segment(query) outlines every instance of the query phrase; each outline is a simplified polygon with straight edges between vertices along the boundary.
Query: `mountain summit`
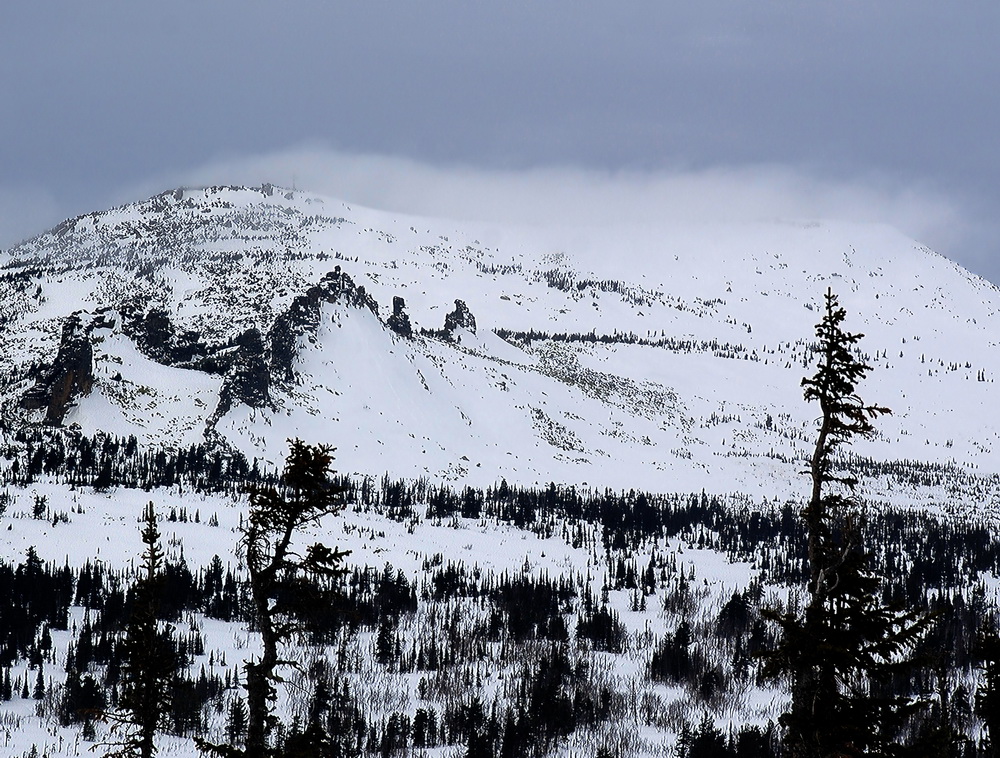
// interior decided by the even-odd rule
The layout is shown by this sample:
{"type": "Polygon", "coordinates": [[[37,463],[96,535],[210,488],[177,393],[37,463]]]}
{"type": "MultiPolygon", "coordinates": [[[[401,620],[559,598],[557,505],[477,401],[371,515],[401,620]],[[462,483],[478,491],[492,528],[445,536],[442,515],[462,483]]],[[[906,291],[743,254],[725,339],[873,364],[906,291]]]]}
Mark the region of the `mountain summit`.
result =
{"type": "Polygon", "coordinates": [[[863,395],[893,409],[877,440],[855,447],[856,460],[884,485],[878,498],[952,508],[998,497],[1000,424],[987,413],[999,367],[1000,291],[887,227],[825,223],[776,223],[711,228],[619,228],[596,221],[590,229],[505,228],[398,216],[266,185],[172,190],[138,203],[75,218],[0,255],[2,418],[9,444],[25,426],[136,437],[140,445],[173,447],[206,441],[275,464],[291,436],[334,444],[340,470],[482,485],[501,480],[657,490],[735,492],[783,498],[801,490],[799,474],[813,437],[815,411],[803,403],[799,383],[813,360],[812,333],[826,287],[838,293],[873,371],[863,395]]]}

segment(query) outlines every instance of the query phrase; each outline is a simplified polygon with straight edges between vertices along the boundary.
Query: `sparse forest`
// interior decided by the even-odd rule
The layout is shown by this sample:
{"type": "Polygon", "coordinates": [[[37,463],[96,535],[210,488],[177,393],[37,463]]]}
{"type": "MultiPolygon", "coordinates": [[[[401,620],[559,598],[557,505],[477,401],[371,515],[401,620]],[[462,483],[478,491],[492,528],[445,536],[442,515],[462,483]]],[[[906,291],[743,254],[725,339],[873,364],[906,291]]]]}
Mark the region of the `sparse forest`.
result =
{"type": "MultiPolygon", "coordinates": [[[[765,654],[779,644],[779,630],[764,614],[793,613],[803,608],[801,588],[810,575],[804,530],[797,503],[764,506],[735,497],[595,492],[551,485],[542,489],[508,486],[460,489],[387,479],[337,480],[351,509],[419,534],[424,526],[454,532],[491,524],[520,528],[542,540],[558,540],[588,560],[557,575],[537,572],[529,565],[498,573],[451,556],[429,555],[416,576],[391,566],[352,566],[332,585],[337,599],[308,608],[294,648],[295,664],[282,685],[295,693],[269,733],[279,755],[634,755],[678,734],[673,756],[780,756],[777,719],[749,720],[740,699],[782,696],[763,676],[765,654]],[[708,554],[754,569],[753,581],[724,597],[716,595],[697,569],[708,554]],[[323,734],[326,753],[293,752],[323,734]],[[620,665],[634,671],[634,679],[619,675],[620,665]]],[[[988,603],[990,578],[1000,573],[1000,546],[986,525],[931,517],[916,511],[873,512],[859,527],[882,581],[877,600],[933,614],[930,627],[912,651],[923,664],[894,675],[884,696],[912,699],[921,705],[904,736],[918,746],[922,735],[951,729],[950,755],[992,755],[985,725],[995,685],[980,673],[996,663],[982,637],[983,620],[995,618],[988,603]]],[[[141,576],[89,563],[80,568],[42,563],[31,550],[17,565],[0,566],[5,594],[0,630],[4,700],[34,700],[36,712],[63,724],[77,724],[85,737],[98,738],[101,712],[127,707],[125,681],[130,622],[143,607],[141,576]],[[50,641],[59,630],[71,640],[63,652],[50,641]]],[[[251,582],[244,568],[216,559],[201,567],[169,559],[163,563],[156,614],[168,638],[175,666],[166,689],[164,733],[241,746],[247,735],[246,673],[226,645],[207,631],[218,621],[255,627],[251,582]]],[[[210,488],[243,487],[242,480],[219,477],[210,488]]],[[[163,524],[178,516],[164,501],[158,507],[163,524]]],[[[47,503],[42,518],[58,512],[58,503],[47,503]]],[[[220,471],[254,470],[226,462],[220,471]]]]}

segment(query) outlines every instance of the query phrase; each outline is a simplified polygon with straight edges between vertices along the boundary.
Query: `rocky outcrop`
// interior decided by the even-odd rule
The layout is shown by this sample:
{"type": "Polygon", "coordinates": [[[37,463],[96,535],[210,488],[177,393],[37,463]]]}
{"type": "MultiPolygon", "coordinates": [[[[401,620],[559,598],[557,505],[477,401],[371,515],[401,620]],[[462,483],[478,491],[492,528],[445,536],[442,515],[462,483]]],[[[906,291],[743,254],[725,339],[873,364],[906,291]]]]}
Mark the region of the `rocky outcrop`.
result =
{"type": "Polygon", "coordinates": [[[396,295],[393,299],[393,313],[387,320],[386,325],[394,332],[406,338],[412,337],[412,326],[408,315],[405,311],[405,299],[396,295]]]}
{"type": "Polygon", "coordinates": [[[252,327],[237,338],[233,348],[226,352],[230,365],[220,391],[219,404],[215,414],[216,418],[221,418],[238,403],[255,408],[262,408],[270,403],[270,374],[265,359],[264,342],[258,329],[252,327]]]}
{"type": "Polygon", "coordinates": [[[420,333],[424,336],[456,343],[461,343],[461,336],[459,332],[463,330],[475,335],[477,330],[476,318],[462,299],[455,299],[455,309],[445,316],[444,326],[441,330],[425,329],[421,328],[420,333]]]}
{"type": "Polygon", "coordinates": [[[352,307],[367,309],[378,318],[378,305],[362,286],[356,285],[352,278],[337,266],[334,270],[325,274],[318,284],[311,287],[304,293],[295,297],[288,309],[278,316],[268,334],[269,364],[272,375],[276,381],[289,383],[294,381],[294,363],[297,353],[297,341],[300,336],[314,334],[319,324],[321,303],[342,303],[352,307]]]}
{"type": "Polygon", "coordinates": [[[226,362],[221,363],[210,359],[208,346],[201,341],[199,333],[191,331],[177,332],[168,313],[160,309],[153,309],[142,315],[126,320],[123,329],[124,333],[131,338],[142,353],[152,360],[165,365],[195,368],[212,373],[223,373],[229,368],[226,362]]]}
{"type": "Polygon", "coordinates": [[[340,302],[354,307],[369,309],[377,318],[379,314],[378,305],[372,296],[366,292],[365,287],[361,285],[357,285],[349,275],[342,271],[339,265],[331,272],[327,272],[317,285],[323,294],[326,302],[335,303],[340,302]]]}
{"type": "Polygon", "coordinates": [[[295,380],[294,363],[297,353],[297,339],[302,335],[314,332],[319,323],[320,305],[322,299],[317,287],[312,287],[307,293],[295,297],[288,309],[278,316],[269,333],[270,355],[270,367],[272,375],[278,382],[291,383],[295,380]]]}
{"type": "Polygon", "coordinates": [[[45,370],[33,386],[22,398],[21,406],[30,410],[46,409],[45,423],[56,426],[61,425],[66,413],[76,398],[90,394],[94,384],[93,351],[90,334],[95,325],[106,325],[102,317],[93,318],[87,314],[73,313],[63,325],[59,347],[53,365],[45,370]]]}
{"type": "Polygon", "coordinates": [[[463,300],[455,299],[455,310],[446,315],[444,325],[444,336],[448,339],[454,339],[455,331],[460,328],[467,330],[472,334],[476,334],[476,319],[463,300]]]}
{"type": "Polygon", "coordinates": [[[139,349],[149,357],[161,363],[166,363],[170,361],[174,331],[169,315],[163,310],[150,310],[135,325],[134,331],[130,334],[139,349]]]}

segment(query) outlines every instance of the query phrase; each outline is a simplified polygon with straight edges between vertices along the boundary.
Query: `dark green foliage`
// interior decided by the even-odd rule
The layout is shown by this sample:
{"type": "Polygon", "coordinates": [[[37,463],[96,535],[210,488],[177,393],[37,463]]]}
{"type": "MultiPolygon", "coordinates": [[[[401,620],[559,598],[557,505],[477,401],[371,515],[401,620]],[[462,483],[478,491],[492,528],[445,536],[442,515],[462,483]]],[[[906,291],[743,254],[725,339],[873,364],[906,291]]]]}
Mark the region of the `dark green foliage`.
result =
{"type": "MultiPolygon", "coordinates": [[[[244,748],[240,752],[229,746],[215,746],[201,741],[198,746],[219,756],[243,755],[247,758],[267,758],[276,754],[269,739],[275,723],[271,710],[277,694],[275,685],[282,680],[276,670],[287,663],[279,658],[279,647],[306,629],[301,621],[319,601],[322,583],[338,578],[345,572],[340,565],[347,554],[319,543],[293,550],[292,543],[305,526],[318,524],[323,517],[337,513],[344,506],[343,489],[331,482],[332,448],[325,446],[310,446],[299,440],[292,440],[280,487],[261,487],[251,490],[249,511],[240,540],[240,548],[249,576],[253,613],[252,620],[261,637],[263,652],[258,660],[246,664],[247,730],[244,748]]],[[[320,738],[314,733],[303,750],[320,738]]]]}
{"type": "Polygon", "coordinates": [[[100,718],[106,709],[107,703],[103,688],[98,683],[90,674],[82,676],[75,671],[68,674],[63,691],[63,695],[58,707],[58,714],[59,720],[62,725],[91,723],[100,718]]]}
{"type": "Polygon", "coordinates": [[[119,704],[123,712],[121,717],[127,726],[126,735],[113,755],[151,758],[156,754],[155,735],[165,724],[172,708],[172,695],[181,662],[178,658],[171,627],[160,628],[157,620],[164,586],[164,564],[154,507],[150,502],[145,509],[142,540],[146,547],[143,557],[142,573],[131,592],[131,613],[123,642],[120,647],[121,665],[121,692],[119,704]]]}
{"type": "MultiPolygon", "coordinates": [[[[779,754],[776,746],[773,725],[769,723],[766,728],[754,726],[744,726],[734,733],[730,732],[728,736],[714,724],[709,714],[705,713],[696,728],[686,725],[679,736],[676,751],[677,758],[776,758],[779,754]]],[[[851,758],[837,755],[828,758],[851,758]]]]}
{"type": "Polygon", "coordinates": [[[247,711],[245,702],[240,696],[234,696],[230,701],[226,723],[226,738],[231,745],[237,746],[241,745],[246,733],[247,721],[247,711]]]}
{"type": "Polygon", "coordinates": [[[975,699],[975,712],[982,720],[988,736],[987,755],[993,757],[1000,756],[1000,639],[992,625],[983,625],[977,643],[977,656],[982,662],[982,680],[975,699]]]}
{"type": "Polygon", "coordinates": [[[47,516],[48,500],[47,496],[41,495],[36,493],[33,498],[32,514],[33,518],[39,520],[46,519],[47,516]]]}
{"type": "MultiPolygon", "coordinates": [[[[0,472],[0,481],[23,485],[32,481],[43,473],[53,476],[56,481],[72,486],[91,486],[98,490],[106,490],[113,486],[147,489],[175,486],[202,492],[237,492],[242,487],[265,481],[255,462],[249,462],[239,453],[214,450],[203,444],[177,450],[158,450],[140,449],[135,437],[123,439],[103,434],[94,436],[53,434],[49,429],[20,429],[15,436],[18,447],[10,451],[14,458],[10,468],[0,472]]],[[[35,518],[44,518],[47,503],[43,500],[32,505],[35,518]]]]}
{"type": "Polygon", "coordinates": [[[666,635],[652,654],[650,665],[650,675],[652,679],[673,683],[684,682],[690,675],[693,669],[691,652],[692,638],[689,624],[685,621],[681,621],[674,633],[666,635]]]}
{"type": "Polygon", "coordinates": [[[99,473],[93,482],[93,486],[96,491],[103,492],[108,490],[112,485],[114,481],[111,463],[110,460],[105,460],[102,464],[99,473]]]}
{"type": "Polygon", "coordinates": [[[16,567],[0,563],[0,665],[9,666],[19,658],[30,656],[38,663],[42,650],[35,644],[40,627],[62,630],[67,628],[69,607],[73,597],[73,579],[71,570],[67,567],[58,569],[42,562],[34,548],[28,547],[24,561],[16,567]]]}
{"type": "Polygon", "coordinates": [[[803,380],[805,399],[818,401],[822,413],[821,424],[809,471],[812,479],[811,497],[801,515],[806,531],[808,573],[806,606],[803,613],[770,614],[783,631],[782,642],[768,657],[767,673],[788,676],[791,682],[791,707],[780,719],[785,730],[783,755],[793,758],[826,758],[833,755],[889,755],[896,752],[898,736],[915,707],[914,700],[887,687],[895,673],[906,668],[901,658],[918,640],[928,623],[927,616],[880,603],[880,581],[870,570],[858,506],[849,495],[858,479],[837,469],[836,452],[855,437],[869,437],[875,432],[871,421],[889,409],[865,404],[856,393],[856,385],[871,368],[854,356],[854,348],[863,335],[846,333],[841,326],[847,314],[828,289],[824,317],[817,327],[820,361],[816,375],[803,380]]]}
{"type": "Polygon", "coordinates": [[[44,666],[43,664],[39,664],[34,686],[32,693],[32,698],[36,700],[42,700],[45,696],[45,687],[44,666]]]}
{"type": "Polygon", "coordinates": [[[685,728],[678,740],[678,758],[733,758],[733,753],[729,749],[724,733],[715,726],[710,716],[705,712],[696,730],[685,728]]]}
{"type": "Polygon", "coordinates": [[[769,722],[766,728],[751,726],[743,726],[731,741],[734,758],[775,758],[779,755],[775,737],[775,732],[773,724],[769,722]]]}
{"type": "Polygon", "coordinates": [[[613,653],[621,653],[626,629],[614,610],[604,605],[580,617],[577,624],[577,636],[590,640],[596,650],[601,650],[613,653]]]}
{"type": "Polygon", "coordinates": [[[572,608],[571,602],[575,595],[575,589],[565,577],[554,580],[547,577],[535,577],[529,574],[518,574],[512,576],[504,575],[486,592],[495,606],[489,625],[489,639],[498,639],[504,634],[517,641],[542,638],[563,642],[569,635],[562,615],[570,612],[572,608]]]}
{"type": "Polygon", "coordinates": [[[384,665],[398,659],[400,646],[396,630],[396,626],[395,619],[391,616],[385,615],[380,622],[376,637],[375,656],[377,661],[384,665]]]}
{"type": "Polygon", "coordinates": [[[760,360],[756,353],[749,353],[743,344],[721,343],[717,340],[697,340],[676,338],[663,335],[653,338],[643,337],[631,332],[615,332],[611,334],[597,334],[596,330],[586,333],[549,333],[532,329],[528,331],[515,331],[503,328],[498,328],[493,330],[500,338],[509,342],[530,345],[535,341],[545,341],[598,344],[626,344],[659,347],[673,352],[684,353],[707,353],[724,358],[741,358],[756,361],[760,360]]]}
{"type": "Polygon", "coordinates": [[[294,732],[286,741],[281,753],[282,758],[327,758],[331,755],[332,749],[330,737],[318,722],[313,722],[303,732],[294,732]]]}
{"type": "MultiPolygon", "coordinates": [[[[416,580],[393,567],[355,569],[342,582],[345,595],[303,621],[290,613],[304,598],[325,596],[316,582],[279,579],[274,600],[289,612],[281,618],[307,632],[309,641],[332,645],[328,672],[305,680],[321,702],[320,683],[331,690],[330,706],[316,719],[301,710],[307,691],[301,691],[294,720],[273,730],[269,744],[274,755],[356,756],[363,753],[404,755],[428,747],[459,756],[468,752],[529,758],[553,749],[564,751],[568,734],[622,717],[625,695],[585,672],[589,662],[609,656],[586,651],[603,646],[612,606],[585,589],[583,577],[537,574],[533,556],[528,571],[497,572],[430,554],[416,580]],[[375,705],[365,687],[346,693],[357,660],[341,640],[376,639],[384,622],[384,663],[389,671],[412,674],[429,693],[392,714],[375,705]],[[436,682],[453,672],[464,675],[462,694],[451,698],[436,682]],[[505,661],[501,696],[486,657],[492,647],[505,661]],[[479,693],[482,721],[472,731],[462,713],[479,693]],[[420,636],[409,636],[418,608],[427,623],[420,636]],[[467,605],[479,621],[454,622],[467,605]],[[574,644],[592,633],[595,643],[574,644]]],[[[797,507],[765,505],[740,497],[600,491],[551,484],[536,488],[501,483],[486,489],[375,477],[335,480],[348,488],[359,509],[411,524],[424,519],[498,519],[607,558],[607,586],[664,611],[668,634],[623,637],[631,661],[652,655],[649,677],[670,681],[663,659],[678,635],[689,654],[686,675],[678,680],[688,693],[689,733],[724,756],[775,756],[775,730],[749,726],[723,734],[723,750],[715,724],[698,724],[703,709],[718,716],[716,698],[737,696],[755,683],[760,664],[753,651],[775,648],[778,628],[760,619],[761,586],[733,593],[713,617],[699,613],[701,576],[689,575],[683,559],[672,563],[664,543],[681,552],[704,547],[756,565],[764,586],[804,584],[809,580],[805,526],[797,507]],[[686,618],[696,628],[694,644],[686,643],[677,622],[686,618]]],[[[970,591],[980,576],[1000,570],[1000,545],[988,526],[913,510],[881,510],[855,522],[858,544],[874,548],[871,566],[888,579],[875,584],[876,600],[937,609],[954,623],[933,628],[919,647],[925,652],[948,651],[951,683],[935,671],[895,669],[874,690],[881,696],[950,695],[949,707],[931,706],[905,729],[910,756],[974,755],[966,742],[955,747],[940,727],[974,700],[960,685],[970,680],[970,641],[987,612],[986,595],[970,591]]],[[[93,610],[81,624],[67,665],[79,681],[87,675],[110,700],[120,691],[115,668],[132,602],[127,575],[98,562],[71,572],[43,564],[36,555],[19,572],[37,577],[41,588],[78,584],[77,599],[93,610]]],[[[256,627],[245,579],[219,559],[202,568],[176,563],[164,566],[159,621],[175,620],[190,610],[256,627]]],[[[241,723],[228,669],[197,673],[176,679],[169,727],[187,735],[203,734],[213,711],[230,748],[218,748],[217,755],[244,756],[245,723],[241,723]]],[[[15,582],[14,568],[0,564],[0,591],[18,598],[0,611],[0,651],[24,647],[15,660],[41,660],[48,590],[15,582]],[[17,622],[28,607],[33,620],[23,635],[17,622]]],[[[881,475],[893,482],[932,484],[949,471],[906,461],[875,462],[853,457],[845,444],[838,456],[854,477],[881,475]]],[[[597,728],[581,756],[624,756],[629,751],[597,728]]],[[[142,471],[168,480],[179,459],[167,451],[142,471]]],[[[175,640],[179,657],[186,660],[206,647],[194,631],[175,640]]],[[[238,488],[238,471],[204,460],[226,490],[238,488]]],[[[25,678],[22,674],[6,681],[12,695],[32,687],[35,671],[25,678]]],[[[966,734],[977,735],[977,720],[953,721],[966,734]]],[[[98,446],[87,472],[115,450],[98,446]]],[[[195,515],[178,504],[175,519],[185,523],[195,515]]],[[[46,449],[40,459],[46,465],[60,456],[46,449]]],[[[56,466],[52,476],[69,475],[56,466]]],[[[129,468],[115,464],[116,476],[129,468]]]]}

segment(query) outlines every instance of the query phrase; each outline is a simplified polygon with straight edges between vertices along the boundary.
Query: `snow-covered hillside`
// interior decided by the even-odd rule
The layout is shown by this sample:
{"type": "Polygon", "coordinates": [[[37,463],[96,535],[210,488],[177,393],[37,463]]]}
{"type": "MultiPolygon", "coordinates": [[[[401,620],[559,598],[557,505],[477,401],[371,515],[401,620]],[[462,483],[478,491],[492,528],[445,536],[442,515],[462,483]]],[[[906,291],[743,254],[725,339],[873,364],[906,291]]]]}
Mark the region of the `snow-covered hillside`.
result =
{"type": "Polygon", "coordinates": [[[242,697],[241,664],[259,651],[236,543],[248,511],[244,486],[279,469],[290,437],[337,446],[335,468],[351,477],[345,511],[325,519],[306,535],[351,551],[341,607],[320,609],[322,629],[284,652],[303,666],[279,692],[280,742],[300,728],[326,686],[338,696],[329,727],[366,754],[444,757],[472,754],[474,713],[503,754],[672,756],[679,733],[719,728],[745,741],[740,757],[771,741],[788,695],[782,683],[761,679],[759,653],[775,647],[777,631],[760,610],[796,609],[802,586],[800,507],[818,411],[802,401],[800,379],[814,371],[813,331],[827,287],[838,294],[873,372],[860,389],[864,400],[893,408],[873,441],[853,444],[844,461],[861,480],[860,499],[892,507],[872,509],[866,527],[888,593],[920,608],[954,602],[919,652],[949,650],[950,681],[934,685],[957,706],[956,728],[974,740],[982,727],[972,711],[979,664],[966,647],[996,602],[1000,550],[987,527],[1000,498],[1000,423],[988,411],[999,364],[1000,290],[886,227],[816,223],[699,227],[508,228],[396,216],[302,193],[266,186],[175,190],[135,204],[75,219],[1,254],[0,280],[0,589],[20,599],[0,608],[0,743],[11,756],[81,756],[115,732],[72,704],[83,675],[114,694],[128,593],[143,548],[137,531],[145,503],[154,502],[170,567],[167,592],[185,597],[169,615],[183,659],[162,755],[195,756],[194,736],[225,740],[242,697]],[[49,580],[58,599],[39,611],[32,599],[49,580]],[[5,611],[16,605],[35,614],[27,621],[5,611]],[[549,707],[572,702],[569,722],[549,707]]]}
{"type": "Polygon", "coordinates": [[[863,458],[905,462],[877,489],[926,505],[995,502],[1000,464],[1000,423],[987,410],[1000,364],[1000,291],[889,228],[846,224],[776,223],[719,228],[616,228],[599,223],[585,229],[505,228],[394,216],[303,193],[266,187],[178,189],[135,204],[74,219],[3,254],[0,275],[4,430],[41,422],[137,438],[148,445],[184,446],[208,439],[274,464],[290,436],[335,444],[341,470],[478,484],[559,482],[668,491],[748,492],[760,496],[789,496],[809,443],[816,413],[801,401],[799,381],[810,369],[810,344],[823,292],[831,286],[849,311],[848,327],[867,334],[861,346],[875,370],[862,390],[865,397],[893,408],[878,440],[855,449],[863,458]],[[93,370],[86,382],[54,390],[60,345],[69,356],[82,346],[75,375],[93,370]],[[946,474],[947,486],[911,487],[925,463],[946,474]],[[64,333],[72,313],[81,321],[72,338],[64,333]]]}

